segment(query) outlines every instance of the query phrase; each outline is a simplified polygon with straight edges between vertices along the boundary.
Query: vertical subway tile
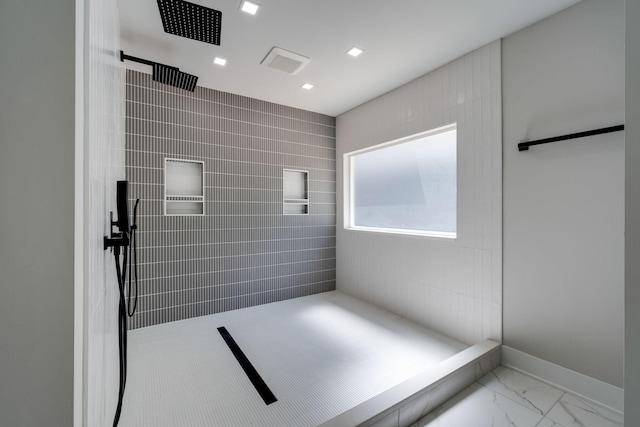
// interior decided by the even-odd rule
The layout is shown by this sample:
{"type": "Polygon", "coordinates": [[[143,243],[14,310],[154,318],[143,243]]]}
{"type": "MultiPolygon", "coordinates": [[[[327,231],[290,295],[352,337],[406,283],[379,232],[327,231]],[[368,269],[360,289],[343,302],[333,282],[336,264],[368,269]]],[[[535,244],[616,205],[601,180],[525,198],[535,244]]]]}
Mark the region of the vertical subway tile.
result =
{"type": "MultiPolygon", "coordinates": [[[[132,185],[131,194],[143,198],[145,222],[141,221],[139,252],[141,279],[141,300],[145,302],[130,324],[131,329],[145,326],[335,289],[335,264],[314,266],[313,261],[322,261],[329,250],[329,258],[335,259],[335,227],[331,231],[333,240],[317,239],[312,231],[323,224],[324,216],[310,216],[292,228],[285,226],[282,220],[281,176],[283,166],[307,170],[313,175],[315,168],[329,166],[331,191],[326,194],[335,205],[335,118],[199,87],[192,95],[155,83],[143,73],[127,71],[127,176],[132,185]],[[202,160],[205,164],[205,216],[164,216],[164,157],[202,160]],[[333,273],[325,286],[313,286],[314,275],[300,275],[318,268],[330,269],[333,273]],[[291,277],[307,277],[298,288],[287,289],[291,277]],[[306,241],[304,256],[293,245],[306,241]],[[272,292],[264,292],[268,283],[272,292]]],[[[311,210],[321,210],[325,198],[310,197],[311,210]]]]}
{"type": "Polygon", "coordinates": [[[340,289],[392,311],[396,310],[442,333],[467,342],[475,342],[485,338],[501,339],[501,322],[499,316],[501,304],[501,231],[502,227],[501,200],[502,167],[501,132],[500,41],[496,41],[380,97],[339,116],[338,136],[341,142],[336,155],[338,162],[344,153],[368,147],[446,123],[458,123],[458,192],[457,237],[455,241],[430,240],[422,247],[409,243],[409,239],[344,232],[339,229],[337,237],[340,245],[340,289]],[[428,284],[429,290],[422,296],[415,290],[415,283],[428,284]],[[424,314],[415,308],[419,298],[429,300],[422,306],[424,314]],[[402,273],[389,273],[401,264],[402,273]],[[398,260],[397,253],[405,254],[402,260],[398,260]]]}

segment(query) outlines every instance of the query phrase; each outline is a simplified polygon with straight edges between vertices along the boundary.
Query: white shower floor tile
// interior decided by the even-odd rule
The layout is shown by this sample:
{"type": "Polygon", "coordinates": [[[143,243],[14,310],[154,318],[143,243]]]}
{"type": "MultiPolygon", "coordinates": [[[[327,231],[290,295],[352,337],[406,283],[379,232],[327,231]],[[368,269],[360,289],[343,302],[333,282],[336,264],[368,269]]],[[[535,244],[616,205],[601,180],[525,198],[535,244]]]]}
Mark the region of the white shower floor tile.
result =
{"type": "Polygon", "coordinates": [[[144,426],[207,426],[315,426],[414,376],[464,349],[465,345],[344,294],[336,291],[135,330],[129,333],[128,377],[120,427],[144,426]],[[221,325],[226,328],[279,401],[266,405],[236,360],[217,330],[221,325]]]}

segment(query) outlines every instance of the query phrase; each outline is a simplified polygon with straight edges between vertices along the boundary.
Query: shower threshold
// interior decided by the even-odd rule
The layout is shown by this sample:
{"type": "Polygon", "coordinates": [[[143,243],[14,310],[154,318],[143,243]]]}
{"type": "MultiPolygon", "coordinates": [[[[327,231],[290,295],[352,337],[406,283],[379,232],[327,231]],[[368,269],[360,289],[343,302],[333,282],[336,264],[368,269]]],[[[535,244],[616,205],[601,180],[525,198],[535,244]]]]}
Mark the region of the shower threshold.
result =
{"type": "Polygon", "coordinates": [[[133,330],[129,334],[128,377],[120,427],[152,426],[157,427],[266,426],[338,426],[343,427],[361,425],[405,426],[410,424],[499,364],[499,344],[488,340],[471,347],[338,291],[334,291],[300,298],[133,330]],[[217,329],[224,328],[275,397],[275,401],[267,404],[217,329]]]}

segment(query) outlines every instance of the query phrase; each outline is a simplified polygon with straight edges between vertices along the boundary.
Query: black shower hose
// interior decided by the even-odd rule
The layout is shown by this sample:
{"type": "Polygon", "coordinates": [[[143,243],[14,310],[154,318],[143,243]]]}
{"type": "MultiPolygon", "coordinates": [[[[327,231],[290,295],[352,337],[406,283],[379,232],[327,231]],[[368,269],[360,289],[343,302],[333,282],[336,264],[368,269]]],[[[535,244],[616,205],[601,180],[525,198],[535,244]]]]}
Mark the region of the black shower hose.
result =
{"type": "Polygon", "coordinates": [[[134,208],[132,224],[128,233],[130,237],[129,254],[125,246],[123,253],[122,268],[120,265],[120,246],[114,247],[114,254],[119,291],[118,333],[119,345],[119,386],[118,401],[116,411],[114,418],[113,427],[118,425],[121,413],[127,375],[127,316],[132,317],[135,313],[137,307],[138,297],[138,280],[136,234],[137,224],[136,224],[139,199],[137,199],[134,208]],[[125,291],[127,271],[127,259],[129,259],[129,286],[127,299],[125,299],[125,291]],[[131,290],[133,277],[135,285],[135,295],[133,308],[131,310],[131,290]]]}
{"type": "Polygon", "coordinates": [[[124,291],[126,274],[127,260],[127,249],[125,248],[123,252],[123,259],[122,270],[120,266],[120,249],[117,245],[114,249],[114,255],[118,280],[119,295],[118,329],[119,351],[119,388],[118,401],[116,411],[114,418],[113,427],[117,426],[120,418],[125,387],[126,383],[127,341],[127,323],[124,291]]]}

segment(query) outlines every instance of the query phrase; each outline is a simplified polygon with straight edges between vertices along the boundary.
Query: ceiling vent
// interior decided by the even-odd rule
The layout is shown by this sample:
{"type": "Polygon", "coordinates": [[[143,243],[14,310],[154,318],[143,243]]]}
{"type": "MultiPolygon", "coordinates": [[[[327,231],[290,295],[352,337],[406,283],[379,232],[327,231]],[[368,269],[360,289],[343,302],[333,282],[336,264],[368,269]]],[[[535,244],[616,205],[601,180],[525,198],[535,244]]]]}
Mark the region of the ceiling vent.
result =
{"type": "Polygon", "coordinates": [[[311,59],[302,55],[276,47],[274,47],[264,59],[261,63],[261,65],[290,74],[296,74],[309,63],[311,59]]]}

